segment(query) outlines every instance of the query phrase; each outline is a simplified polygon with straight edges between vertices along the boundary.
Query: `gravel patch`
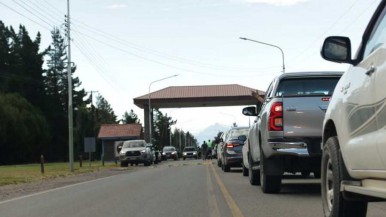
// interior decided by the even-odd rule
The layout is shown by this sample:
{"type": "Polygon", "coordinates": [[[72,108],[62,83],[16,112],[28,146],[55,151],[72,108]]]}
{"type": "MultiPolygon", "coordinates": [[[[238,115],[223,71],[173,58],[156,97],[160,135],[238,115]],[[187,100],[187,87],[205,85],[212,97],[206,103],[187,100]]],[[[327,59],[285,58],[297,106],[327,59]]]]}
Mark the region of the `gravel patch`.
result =
{"type": "Polygon", "coordinates": [[[130,172],[136,169],[130,168],[118,168],[104,169],[94,172],[81,174],[72,176],[55,178],[52,179],[42,180],[35,182],[19,184],[11,185],[0,186],[0,201],[2,201],[31,194],[39,192],[57,188],[73,184],[79,183],[96,179],[130,172]]]}

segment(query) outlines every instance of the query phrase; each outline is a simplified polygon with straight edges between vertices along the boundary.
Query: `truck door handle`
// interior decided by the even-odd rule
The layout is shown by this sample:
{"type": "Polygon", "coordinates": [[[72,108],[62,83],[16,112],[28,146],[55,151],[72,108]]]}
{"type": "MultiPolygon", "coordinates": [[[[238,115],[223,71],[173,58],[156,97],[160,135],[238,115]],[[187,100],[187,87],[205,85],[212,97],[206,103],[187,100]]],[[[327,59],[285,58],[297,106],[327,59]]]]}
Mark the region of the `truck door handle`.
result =
{"type": "Polygon", "coordinates": [[[288,111],[296,111],[296,108],[294,107],[289,107],[285,110],[288,111]]]}
{"type": "Polygon", "coordinates": [[[376,70],[377,69],[373,66],[372,66],[366,71],[366,75],[371,76],[376,70]]]}

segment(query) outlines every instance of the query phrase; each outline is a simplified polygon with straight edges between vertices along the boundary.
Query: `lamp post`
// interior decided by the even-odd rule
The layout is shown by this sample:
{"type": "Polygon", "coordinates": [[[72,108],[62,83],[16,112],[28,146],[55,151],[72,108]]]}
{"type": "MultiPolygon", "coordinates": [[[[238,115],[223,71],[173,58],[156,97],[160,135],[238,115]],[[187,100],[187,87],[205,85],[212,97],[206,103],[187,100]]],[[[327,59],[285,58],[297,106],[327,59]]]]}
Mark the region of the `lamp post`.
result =
{"type": "Polygon", "coordinates": [[[160,81],[168,79],[174,77],[178,76],[178,74],[176,74],[171,76],[170,76],[153,81],[149,84],[148,102],[149,106],[149,116],[148,114],[149,122],[149,143],[152,143],[152,120],[151,115],[152,117],[151,106],[151,98],[150,89],[152,84],[160,81]]]}
{"type": "Polygon", "coordinates": [[[285,73],[285,68],[284,53],[282,49],[278,46],[271,44],[255,40],[243,37],[239,37],[241,38],[239,39],[246,40],[262,44],[269,46],[274,47],[280,50],[282,55],[282,67],[283,71],[281,72],[285,73]]]}

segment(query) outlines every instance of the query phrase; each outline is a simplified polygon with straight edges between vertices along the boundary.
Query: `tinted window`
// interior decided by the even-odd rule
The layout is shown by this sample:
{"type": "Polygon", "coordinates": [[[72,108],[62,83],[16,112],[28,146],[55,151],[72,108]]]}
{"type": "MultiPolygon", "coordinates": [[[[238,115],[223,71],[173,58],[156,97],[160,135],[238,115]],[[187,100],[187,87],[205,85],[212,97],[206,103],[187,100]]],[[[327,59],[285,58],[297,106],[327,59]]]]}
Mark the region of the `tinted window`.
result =
{"type": "Polygon", "coordinates": [[[276,93],[276,96],[313,96],[317,95],[324,96],[331,96],[337,83],[339,79],[338,77],[336,78],[318,78],[296,79],[286,79],[281,81],[279,85],[278,90],[276,93]]]}

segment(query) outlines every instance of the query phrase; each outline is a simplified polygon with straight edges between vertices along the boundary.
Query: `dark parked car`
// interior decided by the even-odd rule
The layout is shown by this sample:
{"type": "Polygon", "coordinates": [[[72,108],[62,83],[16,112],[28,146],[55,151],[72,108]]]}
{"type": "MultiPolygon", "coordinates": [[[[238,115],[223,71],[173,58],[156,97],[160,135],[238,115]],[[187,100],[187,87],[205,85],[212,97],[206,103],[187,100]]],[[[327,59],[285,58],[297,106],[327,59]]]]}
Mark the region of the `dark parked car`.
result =
{"type": "Polygon", "coordinates": [[[176,148],[173,146],[165,146],[163,149],[162,155],[162,159],[165,160],[172,159],[177,160],[178,158],[178,154],[176,148]]]}
{"type": "Polygon", "coordinates": [[[188,146],[190,147],[185,147],[182,154],[183,160],[185,160],[187,158],[193,158],[198,159],[198,154],[196,148],[192,146],[188,146]]]}
{"type": "Polygon", "coordinates": [[[241,167],[242,165],[243,159],[242,152],[242,148],[246,139],[249,131],[249,127],[235,127],[231,129],[230,129],[228,133],[226,135],[224,143],[223,141],[222,156],[222,162],[221,167],[224,172],[229,172],[231,167],[241,167]]]}

